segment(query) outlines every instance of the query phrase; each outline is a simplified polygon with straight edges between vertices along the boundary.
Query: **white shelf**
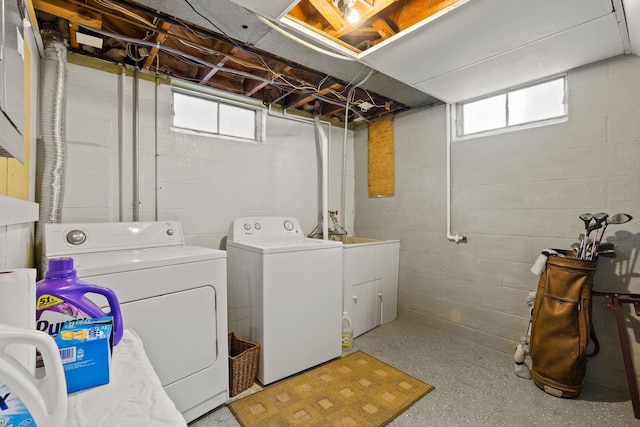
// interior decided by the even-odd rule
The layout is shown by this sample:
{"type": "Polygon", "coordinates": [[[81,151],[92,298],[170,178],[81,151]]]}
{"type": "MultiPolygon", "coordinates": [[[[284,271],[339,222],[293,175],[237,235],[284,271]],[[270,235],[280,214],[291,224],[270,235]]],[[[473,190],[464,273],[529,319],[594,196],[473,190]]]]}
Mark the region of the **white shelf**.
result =
{"type": "Polygon", "coordinates": [[[39,207],[38,203],[31,202],[5,196],[0,196],[0,226],[13,225],[38,221],[39,217],[39,207]]]}

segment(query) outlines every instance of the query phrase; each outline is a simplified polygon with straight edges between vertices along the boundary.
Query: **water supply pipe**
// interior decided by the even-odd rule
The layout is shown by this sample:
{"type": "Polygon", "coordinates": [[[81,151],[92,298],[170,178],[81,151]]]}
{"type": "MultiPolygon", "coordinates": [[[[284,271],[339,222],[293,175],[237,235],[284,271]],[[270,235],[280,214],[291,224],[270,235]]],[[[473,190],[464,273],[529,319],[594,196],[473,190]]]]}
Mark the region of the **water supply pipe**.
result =
{"type": "Polygon", "coordinates": [[[451,104],[445,104],[446,140],[446,155],[447,195],[446,203],[447,215],[447,239],[456,243],[466,242],[466,237],[458,234],[458,233],[453,234],[451,230],[451,172],[451,111],[451,104]]]}

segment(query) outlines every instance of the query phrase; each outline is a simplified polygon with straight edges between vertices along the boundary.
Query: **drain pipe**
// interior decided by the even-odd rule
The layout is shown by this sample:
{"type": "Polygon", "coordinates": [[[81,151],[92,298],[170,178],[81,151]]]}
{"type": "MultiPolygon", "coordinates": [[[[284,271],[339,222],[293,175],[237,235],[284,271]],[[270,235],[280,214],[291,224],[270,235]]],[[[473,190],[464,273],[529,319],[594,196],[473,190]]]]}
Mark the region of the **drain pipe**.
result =
{"type": "Polygon", "coordinates": [[[322,199],[321,203],[322,207],[322,234],[324,240],[328,240],[328,217],[327,219],[328,211],[328,164],[329,160],[328,151],[328,140],[323,130],[318,116],[316,115],[314,118],[316,129],[316,135],[320,140],[321,152],[322,182],[321,187],[322,199]]]}
{"type": "Polygon", "coordinates": [[[466,236],[459,235],[458,233],[452,235],[451,228],[451,215],[452,217],[451,208],[451,104],[445,104],[446,138],[446,159],[447,165],[446,169],[447,179],[447,198],[446,202],[447,216],[447,239],[456,243],[456,244],[467,241],[466,236]]]}
{"type": "Polygon", "coordinates": [[[62,219],[62,207],[64,199],[66,164],[66,142],[65,138],[66,122],[66,87],[67,67],[66,63],[67,49],[61,34],[50,24],[43,24],[42,31],[43,40],[46,46],[44,53],[45,57],[41,61],[41,71],[42,81],[41,86],[40,115],[43,149],[43,169],[40,188],[39,201],[39,220],[36,225],[35,242],[36,264],[41,266],[44,251],[42,246],[44,225],[48,223],[60,223],[62,219]]]}
{"type": "Polygon", "coordinates": [[[332,126],[330,121],[321,121],[317,115],[312,119],[290,115],[284,109],[282,115],[274,113],[270,104],[267,110],[267,116],[282,118],[307,124],[311,121],[316,126],[316,135],[321,135],[321,141],[324,145],[321,150],[322,174],[321,178],[322,182],[321,194],[322,214],[323,239],[328,239],[328,184],[329,174],[328,170],[329,154],[331,143],[332,126]],[[320,128],[323,123],[328,125],[328,135],[320,128]]]}

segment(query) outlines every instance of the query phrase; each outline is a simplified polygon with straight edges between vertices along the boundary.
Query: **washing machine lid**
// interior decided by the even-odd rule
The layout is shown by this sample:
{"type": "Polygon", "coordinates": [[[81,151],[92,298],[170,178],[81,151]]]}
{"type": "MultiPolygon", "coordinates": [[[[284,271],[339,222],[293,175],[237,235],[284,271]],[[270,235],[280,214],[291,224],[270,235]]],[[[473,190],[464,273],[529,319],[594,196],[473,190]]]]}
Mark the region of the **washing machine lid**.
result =
{"type": "Polygon", "coordinates": [[[99,252],[72,254],[64,255],[74,259],[74,266],[79,276],[106,274],[129,271],[196,262],[207,261],[226,258],[226,251],[186,245],[155,248],[148,248],[129,250],[99,252]]]}
{"type": "Polygon", "coordinates": [[[331,248],[338,248],[342,247],[342,243],[337,241],[323,240],[308,238],[291,239],[291,238],[258,240],[240,242],[236,241],[231,242],[227,242],[227,247],[233,247],[263,254],[283,253],[290,252],[316,250],[323,250],[331,248]]]}

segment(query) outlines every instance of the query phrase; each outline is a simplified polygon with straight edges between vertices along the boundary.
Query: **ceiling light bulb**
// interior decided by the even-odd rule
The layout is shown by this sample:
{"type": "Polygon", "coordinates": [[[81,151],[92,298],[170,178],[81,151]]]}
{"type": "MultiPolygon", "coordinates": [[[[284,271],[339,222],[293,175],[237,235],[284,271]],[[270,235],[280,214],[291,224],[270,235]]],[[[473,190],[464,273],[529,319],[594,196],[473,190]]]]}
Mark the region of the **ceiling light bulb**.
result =
{"type": "Polygon", "coordinates": [[[348,12],[347,19],[350,23],[354,23],[358,22],[360,18],[360,14],[353,8],[348,12]]]}

